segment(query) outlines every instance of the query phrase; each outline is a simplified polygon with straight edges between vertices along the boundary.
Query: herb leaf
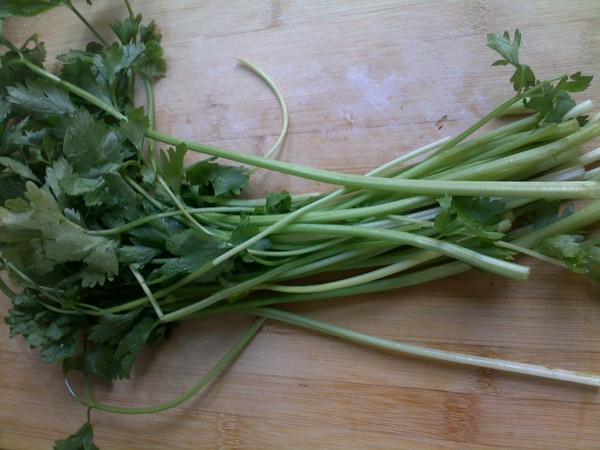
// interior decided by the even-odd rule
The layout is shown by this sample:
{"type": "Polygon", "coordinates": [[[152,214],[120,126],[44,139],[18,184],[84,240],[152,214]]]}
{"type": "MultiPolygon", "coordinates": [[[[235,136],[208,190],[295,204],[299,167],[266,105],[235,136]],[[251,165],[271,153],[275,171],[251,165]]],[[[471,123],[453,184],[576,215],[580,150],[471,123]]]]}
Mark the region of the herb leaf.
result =
{"type": "Polygon", "coordinates": [[[0,17],[4,17],[16,15],[21,16],[34,16],[54,7],[62,4],[66,4],[66,0],[3,0],[0,6],[0,17]]]}
{"type": "Polygon", "coordinates": [[[187,150],[184,143],[173,148],[169,148],[166,153],[161,153],[160,168],[162,174],[165,180],[174,193],[179,194],[181,189],[181,186],[184,175],[184,161],[187,150]]]}
{"type": "Polygon", "coordinates": [[[504,58],[493,63],[493,65],[511,65],[515,67],[515,71],[511,78],[515,91],[522,92],[535,84],[536,79],[533,72],[529,66],[525,64],[521,64],[519,60],[519,48],[521,44],[521,34],[518,29],[515,31],[513,40],[511,41],[509,32],[505,32],[501,35],[491,33],[487,35],[487,46],[496,51],[504,58]]]}
{"type": "MultiPolygon", "coordinates": [[[[166,246],[167,250],[176,257],[168,259],[162,266],[152,271],[147,280],[150,283],[162,283],[167,281],[171,281],[190,273],[211,262],[215,258],[225,252],[226,248],[225,243],[197,230],[186,230],[173,236],[167,241],[166,246]]],[[[196,280],[200,282],[212,281],[220,273],[229,267],[229,262],[215,267],[196,280]]]]}
{"type": "Polygon", "coordinates": [[[64,154],[68,161],[73,167],[74,171],[81,175],[93,177],[117,168],[124,158],[122,141],[122,137],[110,128],[102,121],[97,121],[87,110],[80,108],[73,116],[66,131],[64,141],[64,154]]]}
{"type": "Polygon", "coordinates": [[[107,314],[101,317],[100,318],[97,324],[92,327],[92,331],[88,337],[90,341],[98,343],[108,342],[112,345],[116,345],[124,336],[129,330],[134,322],[140,314],[140,310],[137,309],[126,313],[118,314],[107,314]]]}
{"type": "Polygon", "coordinates": [[[246,187],[249,179],[247,169],[243,167],[238,167],[219,164],[208,161],[200,161],[188,167],[185,172],[188,181],[193,185],[200,187],[211,187],[213,192],[205,192],[211,194],[217,197],[226,196],[233,194],[238,195],[242,189],[246,187]]]}
{"type": "Polygon", "coordinates": [[[7,202],[7,207],[0,207],[0,247],[5,257],[9,258],[24,272],[33,278],[49,274],[63,264],[71,262],[82,262],[83,268],[77,273],[82,285],[91,287],[114,278],[118,273],[119,267],[116,253],[118,246],[117,242],[106,238],[87,234],[85,230],[66,219],[52,195],[47,191],[39,188],[31,182],[27,182],[25,196],[28,201],[21,199],[7,202]]]}
{"type": "Polygon", "coordinates": [[[266,205],[265,209],[268,214],[281,214],[286,213],[291,211],[292,201],[291,197],[288,191],[285,190],[279,193],[269,193],[266,200],[266,205]]]}
{"type": "Polygon", "coordinates": [[[64,360],[74,354],[78,346],[79,341],[77,330],[83,323],[81,317],[76,315],[61,315],[49,310],[40,304],[32,292],[27,291],[13,297],[13,305],[5,321],[10,327],[10,338],[21,335],[32,348],[40,347],[42,358],[47,363],[64,360]]]}
{"type": "Polygon", "coordinates": [[[76,109],[75,105],[71,102],[67,91],[46,80],[28,80],[23,84],[19,84],[14,87],[7,87],[8,95],[5,99],[13,104],[20,110],[25,111],[29,114],[44,118],[57,115],[59,116],[74,113],[76,109]]]}
{"type": "Polygon", "coordinates": [[[55,442],[53,449],[56,450],[100,450],[93,442],[93,429],[90,422],[86,422],[73,434],[66,439],[62,439],[55,442]]]}

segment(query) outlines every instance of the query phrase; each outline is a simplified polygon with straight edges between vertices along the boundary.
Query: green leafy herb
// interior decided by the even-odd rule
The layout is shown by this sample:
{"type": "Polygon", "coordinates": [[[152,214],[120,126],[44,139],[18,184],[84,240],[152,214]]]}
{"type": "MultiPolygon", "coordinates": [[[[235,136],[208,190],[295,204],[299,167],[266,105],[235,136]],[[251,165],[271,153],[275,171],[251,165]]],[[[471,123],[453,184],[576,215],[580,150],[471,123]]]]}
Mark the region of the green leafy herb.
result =
{"type": "Polygon", "coordinates": [[[34,81],[30,80],[24,85],[18,84],[14,87],[7,87],[8,94],[6,100],[16,105],[18,110],[25,111],[35,116],[47,117],[49,116],[70,114],[74,113],[76,109],[74,104],[70,101],[68,92],[45,80],[38,80],[34,81]]]}
{"type": "Polygon", "coordinates": [[[13,16],[11,15],[30,16],[34,16],[56,6],[63,4],[67,4],[67,0],[4,0],[0,6],[0,17],[13,16]]]}
{"type": "Polygon", "coordinates": [[[288,191],[283,191],[279,193],[269,193],[266,199],[266,212],[269,214],[276,214],[287,213],[291,211],[292,205],[292,200],[290,195],[288,191]]]}
{"type": "Polygon", "coordinates": [[[86,323],[80,316],[72,315],[62,315],[47,309],[38,300],[34,292],[27,291],[22,294],[13,296],[13,306],[6,321],[10,327],[10,337],[22,335],[31,348],[40,348],[43,360],[48,363],[63,360],[72,356],[77,350],[79,343],[78,329],[86,323]]]}
{"type": "MultiPolygon", "coordinates": [[[[538,112],[541,118],[540,122],[561,122],[565,114],[575,106],[575,101],[570,97],[569,92],[581,92],[588,88],[592,78],[591,76],[582,76],[580,71],[569,76],[565,75],[561,77],[556,85],[549,84],[543,85],[540,93],[526,97],[524,103],[526,107],[538,112]]],[[[504,58],[494,62],[492,65],[497,66],[511,65],[516,69],[511,79],[515,91],[524,94],[530,89],[541,84],[541,80],[537,80],[532,70],[528,65],[519,62],[519,50],[521,43],[521,35],[518,29],[514,33],[514,39],[511,41],[509,33],[505,32],[501,35],[492,33],[488,34],[488,46],[499,53],[504,58]]]]}
{"type": "Polygon", "coordinates": [[[492,66],[505,65],[509,64],[515,67],[515,71],[511,78],[515,91],[520,93],[534,85],[536,81],[535,75],[528,65],[520,63],[519,58],[519,50],[521,43],[521,35],[519,30],[515,30],[513,41],[511,41],[509,32],[505,32],[501,35],[495,34],[488,34],[488,46],[499,53],[504,58],[494,62],[492,66]]]}
{"type": "Polygon", "coordinates": [[[93,442],[93,431],[91,423],[88,421],[73,434],[66,439],[57,441],[52,449],[56,450],[100,450],[93,442]]]}
{"type": "MultiPolygon", "coordinates": [[[[600,199],[600,186],[596,180],[576,181],[580,174],[565,176],[565,168],[580,167],[583,161],[575,148],[600,136],[600,118],[582,116],[570,94],[584,91],[593,79],[578,72],[539,81],[530,66],[520,61],[521,32],[488,35],[488,46],[502,56],[493,65],[514,67],[511,82],[516,94],[452,140],[427,146],[362,176],[305,167],[265,157],[213,147],[168,136],[155,130],[153,80],[166,74],[162,37],[155,22],[145,23],[126,0],[129,16],[111,24],[112,38],[105,37],[89,23],[71,0],[5,1],[0,6],[0,17],[36,15],[55,6],[66,6],[80,18],[97,40],[59,56],[57,74],[45,70],[45,45],[33,36],[19,47],[0,34],[0,44],[8,49],[0,61],[0,265],[23,290],[14,296],[2,282],[0,286],[13,298],[7,321],[11,337],[22,335],[28,345],[40,349],[45,362],[62,362],[66,377],[73,370],[82,371],[87,386],[89,375],[108,382],[132,376],[135,361],[147,345],[156,345],[168,335],[173,324],[202,315],[240,313],[261,316],[208,375],[186,394],[158,407],[130,409],[98,403],[86,388],[86,399],[71,393],[88,408],[127,413],[150,413],[181,403],[207,383],[237,355],[267,317],[398,352],[400,345],[266,306],[388,290],[453,275],[471,267],[484,268],[501,276],[525,278],[529,269],[518,262],[520,252],[587,274],[594,283],[600,281],[600,252],[597,240],[586,238],[585,229],[600,220],[600,202],[578,209],[560,206],[563,200],[600,199]],[[294,195],[285,190],[255,199],[242,195],[252,172],[247,165],[336,185],[334,190],[320,194],[294,195]],[[536,114],[497,129],[492,121],[513,105],[524,105],[536,114]],[[190,163],[194,152],[210,157],[190,163]],[[147,96],[139,107],[140,85],[147,96]],[[435,152],[421,159],[415,158],[435,148],[435,152]],[[328,280],[316,283],[315,274],[328,280]],[[567,114],[577,120],[564,121],[567,114]]],[[[493,360],[494,368],[600,385],[599,377],[493,360]]],[[[56,443],[55,449],[95,449],[90,419],[72,436],[56,443]]],[[[407,347],[403,351],[463,363],[454,353],[407,347]]],[[[239,60],[262,77],[278,96],[287,125],[287,109],[273,82],[250,62],[239,60]]],[[[491,361],[472,355],[469,362],[490,367],[491,361]]],[[[593,157],[585,157],[586,164],[594,165],[593,157]]]]}
{"type": "Polygon", "coordinates": [[[246,187],[248,180],[247,169],[242,167],[238,167],[223,165],[208,161],[200,161],[192,165],[184,171],[187,179],[193,187],[198,186],[199,192],[205,192],[208,187],[212,188],[208,193],[217,197],[228,196],[232,194],[239,195],[242,189],[246,187]]]}

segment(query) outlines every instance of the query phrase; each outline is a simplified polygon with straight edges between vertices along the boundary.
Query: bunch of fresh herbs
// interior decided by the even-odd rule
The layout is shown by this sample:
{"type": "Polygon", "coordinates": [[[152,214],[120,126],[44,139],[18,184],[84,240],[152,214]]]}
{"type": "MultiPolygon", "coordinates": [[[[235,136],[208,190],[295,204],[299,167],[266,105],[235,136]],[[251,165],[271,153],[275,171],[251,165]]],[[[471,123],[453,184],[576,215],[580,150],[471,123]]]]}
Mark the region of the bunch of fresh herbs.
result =
{"type": "MultiPolygon", "coordinates": [[[[141,348],[164,340],[176,322],[210,314],[247,313],[258,318],[237,343],[196,385],[178,399],[153,407],[129,408],[112,406],[70,393],[89,408],[131,414],[157,412],[177,405],[196,393],[236,356],[268,317],[380,348],[433,358],[599,386],[599,376],[431,349],[377,338],[285,311],[277,305],[390,290],[458,274],[474,268],[524,281],[530,269],[514,261],[518,254],[527,254],[599,280],[600,248],[581,231],[600,220],[600,184],[592,167],[600,152],[580,153],[580,146],[600,135],[600,116],[589,118],[590,102],[577,105],[569,94],[586,90],[592,78],[578,73],[539,81],[529,66],[519,62],[520,32],[488,35],[488,45],[503,57],[493,65],[511,65],[515,69],[511,81],[517,93],[458,136],[414,150],[362,177],[290,164],[272,158],[283,141],[288,122],[284,100],[272,81],[249,61],[240,60],[270,84],[280,102],[285,123],[281,135],[269,156],[261,157],[190,142],[160,133],[154,127],[152,82],[167,72],[157,24],[146,24],[125,0],[130,16],[113,24],[114,41],[103,37],[70,0],[8,0],[0,4],[0,17],[37,15],[58,4],[71,9],[94,34],[98,40],[59,56],[60,68],[56,74],[45,70],[45,45],[34,36],[19,46],[0,33],[0,42],[7,50],[0,58],[0,262],[18,293],[3,283],[1,288],[13,301],[7,321],[13,336],[21,335],[30,346],[39,348],[44,362],[62,362],[65,372],[82,371],[87,388],[92,375],[106,381],[128,378],[141,348]],[[261,199],[240,197],[255,167],[338,185],[332,192],[304,195],[275,192],[261,199]],[[518,108],[531,114],[471,137],[495,118],[518,108]],[[143,107],[134,102],[134,84],[142,82],[148,99],[143,107]],[[562,201],[589,199],[582,208],[561,208],[562,201]],[[188,151],[210,156],[187,165],[188,151]],[[326,275],[326,281],[310,282],[315,274],[326,275]],[[226,158],[234,165],[217,162],[215,158],[226,158]]],[[[95,448],[89,416],[84,426],[68,439],[57,442],[55,449],[95,448]]]]}

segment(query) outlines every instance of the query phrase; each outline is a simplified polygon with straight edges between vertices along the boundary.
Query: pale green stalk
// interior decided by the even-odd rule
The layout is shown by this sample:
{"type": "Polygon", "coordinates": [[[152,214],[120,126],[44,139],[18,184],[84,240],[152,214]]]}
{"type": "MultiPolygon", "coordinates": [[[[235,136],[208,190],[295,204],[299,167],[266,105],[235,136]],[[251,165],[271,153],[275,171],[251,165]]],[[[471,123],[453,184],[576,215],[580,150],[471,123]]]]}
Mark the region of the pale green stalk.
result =
{"type": "Polygon", "coordinates": [[[461,364],[520,374],[586,385],[600,387],[600,376],[594,374],[523,363],[431,348],[408,343],[395,341],[366,334],[299,315],[273,308],[260,307],[245,309],[246,313],[277,320],[334,336],[368,346],[383,350],[457,364],[461,364]]]}

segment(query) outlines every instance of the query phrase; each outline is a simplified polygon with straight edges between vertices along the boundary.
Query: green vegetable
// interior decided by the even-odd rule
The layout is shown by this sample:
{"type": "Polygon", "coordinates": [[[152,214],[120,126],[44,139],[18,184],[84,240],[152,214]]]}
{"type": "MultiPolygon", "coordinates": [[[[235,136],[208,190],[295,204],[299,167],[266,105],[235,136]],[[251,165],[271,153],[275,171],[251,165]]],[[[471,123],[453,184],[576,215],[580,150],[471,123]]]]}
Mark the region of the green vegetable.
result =
{"type": "MultiPolygon", "coordinates": [[[[461,134],[411,152],[361,177],[290,164],[272,158],[283,143],[287,126],[287,109],[280,93],[269,77],[243,58],[240,62],[261,76],[273,90],[281,105],[284,125],[277,143],[265,158],[169,137],[154,129],[152,80],[166,75],[160,34],[154,22],[146,25],[125,0],[130,16],[110,26],[117,40],[112,43],[98,33],[69,0],[3,2],[0,16],[35,15],[57,5],[69,7],[95,35],[98,41],[58,57],[62,64],[56,75],[44,69],[45,49],[34,35],[20,47],[0,35],[0,41],[8,50],[0,61],[0,264],[20,290],[19,294],[1,285],[14,304],[6,321],[12,337],[20,334],[30,346],[40,348],[44,362],[62,362],[66,377],[72,369],[84,372],[86,398],[71,394],[90,409],[129,414],[157,412],[187,400],[232,361],[268,317],[379,348],[444,360],[598,386],[600,376],[460,354],[389,341],[286,312],[277,305],[395,289],[476,269],[525,280],[530,270],[516,260],[520,253],[588,275],[595,283],[599,278],[600,246],[583,231],[600,219],[600,184],[588,168],[599,158],[595,152],[582,156],[578,147],[600,135],[600,116],[584,117],[589,104],[576,105],[569,93],[584,91],[592,80],[579,72],[539,81],[530,67],[519,61],[520,32],[488,35],[488,46],[503,56],[492,65],[511,65],[516,69],[511,79],[516,94],[461,134]],[[166,339],[174,323],[200,316],[242,312],[258,319],[212,370],[184,395],[162,405],[134,408],[107,406],[93,399],[88,388],[91,374],[105,381],[127,378],[142,347],[166,339]],[[251,200],[239,197],[257,167],[340,186],[331,192],[297,196],[284,191],[251,200]],[[530,115],[473,137],[482,127],[515,108],[526,108],[530,115]],[[134,104],[134,83],[142,81],[148,99],[145,108],[134,104]],[[186,165],[187,152],[207,153],[211,158],[186,165]],[[585,200],[581,209],[560,207],[562,200],[585,200]],[[318,283],[307,283],[315,273],[331,277],[318,283]],[[356,274],[342,278],[337,275],[350,268],[356,274]],[[225,158],[234,164],[219,164],[215,158],[225,158]]],[[[72,437],[57,442],[55,449],[95,448],[90,418],[72,437]]]]}

